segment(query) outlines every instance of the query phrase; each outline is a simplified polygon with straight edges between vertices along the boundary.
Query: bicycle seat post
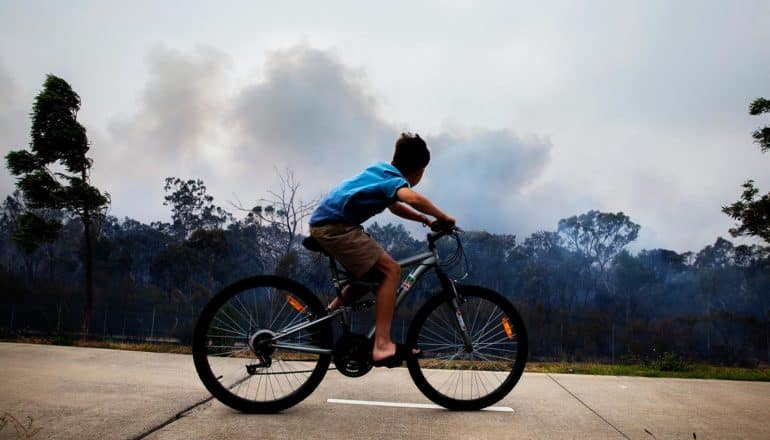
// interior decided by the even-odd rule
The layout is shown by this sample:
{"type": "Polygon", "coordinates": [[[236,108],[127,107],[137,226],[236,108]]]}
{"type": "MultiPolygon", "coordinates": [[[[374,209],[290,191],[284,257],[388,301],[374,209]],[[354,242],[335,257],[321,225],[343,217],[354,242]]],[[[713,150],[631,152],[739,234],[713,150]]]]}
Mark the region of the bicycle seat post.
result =
{"type": "Polygon", "coordinates": [[[329,256],[329,264],[330,270],[332,277],[332,282],[336,292],[337,297],[341,299],[342,295],[342,287],[340,281],[339,271],[336,265],[335,261],[333,257],[329,256]]]}

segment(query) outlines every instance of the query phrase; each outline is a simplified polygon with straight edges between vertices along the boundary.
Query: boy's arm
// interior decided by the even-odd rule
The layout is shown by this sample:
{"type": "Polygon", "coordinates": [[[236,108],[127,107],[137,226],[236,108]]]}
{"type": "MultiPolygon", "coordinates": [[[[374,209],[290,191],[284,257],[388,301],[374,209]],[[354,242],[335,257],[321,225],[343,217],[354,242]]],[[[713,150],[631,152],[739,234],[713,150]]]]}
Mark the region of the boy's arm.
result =
{"type": "Polygon", "coordinates": [[[433,204],[429,199],[407,187],[403,187],[397,190],[396,195],[399,201],[401,201],[409,205],[413,208],[425,214],[431,215],[437,219],[448,223],[454,226],[455,220],[453,217],[446,214],[433,204]]]}
{"type": "Polygon", "coordinates": [[[388,206],[389,210],[394,214],[402,218],[419,222],[426,226],[430,224],[431,220],[427,217],[410,208],[402,202],[396,202],[388,206]]]}

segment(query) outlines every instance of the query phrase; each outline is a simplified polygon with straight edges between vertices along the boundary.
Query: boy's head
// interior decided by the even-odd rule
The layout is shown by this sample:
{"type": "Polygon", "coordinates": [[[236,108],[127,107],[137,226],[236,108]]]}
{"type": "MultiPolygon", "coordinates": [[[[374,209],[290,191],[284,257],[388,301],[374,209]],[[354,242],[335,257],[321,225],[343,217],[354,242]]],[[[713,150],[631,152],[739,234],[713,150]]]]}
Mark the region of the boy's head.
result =
{"type": "Polygon", "coordinates": [[[425,168],[428,164],[430,160],[430,153],[424,140],[418,134],[406,133],[402,133],[395,143],[395,151],[391,164],[400,171],[412,186],[416,185],[421,179],[425,168]]]}

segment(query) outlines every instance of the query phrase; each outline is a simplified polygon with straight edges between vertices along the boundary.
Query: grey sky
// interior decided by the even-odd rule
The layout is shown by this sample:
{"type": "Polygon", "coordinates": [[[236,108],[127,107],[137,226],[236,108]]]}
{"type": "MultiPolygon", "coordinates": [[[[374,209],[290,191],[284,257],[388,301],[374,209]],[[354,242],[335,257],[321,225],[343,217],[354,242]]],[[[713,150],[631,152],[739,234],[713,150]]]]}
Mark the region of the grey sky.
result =
{"type": "MultiPolygon", "coordinates": [[[[538,229],[554,229],[559,219],[591,209],[625,212],[642,225],[638,247],[666,247],[681,251],[699,248],[726,233],[732,222],[718,209],[737,198],[742,181],[753,177],[765,191],[770,188],[769,157],[751,143],[750,132],[767,121],[746,114],[751,99],[770,95],[770,2],[474,2],[335,2],[333,7],[311,2],[228,2],[227,7],[213,3],[95,2],[0,2],[0,152],[26,145],[31,103],[48,72],[66,78],[84,101],[79,118],[89,131],[95,163],[93,181],[113,194],[112,214],[148,220],[169,218],[162,203],[162,180],[167,176],[203,178],[220,205],[237,198],[249,206],[276,183],[275,170],[291,166],[304,184],[306,198],[316,196],[371,162],[389,159],[395,137],[403,130],[419,131],[431,145],[434,159],[419,189],[468,226],[524,236],[538,229]]],[[[12,177],[0,170],[0,194],[12,192],[12,177]]]]}

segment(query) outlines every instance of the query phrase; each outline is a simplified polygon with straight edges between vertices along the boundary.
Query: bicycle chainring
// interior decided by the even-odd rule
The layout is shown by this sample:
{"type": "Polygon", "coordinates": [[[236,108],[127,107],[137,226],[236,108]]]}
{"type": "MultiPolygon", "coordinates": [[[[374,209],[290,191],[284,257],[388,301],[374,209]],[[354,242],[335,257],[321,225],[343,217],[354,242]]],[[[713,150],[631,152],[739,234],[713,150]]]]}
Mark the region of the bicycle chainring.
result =
{"type": "Polygon", "coordinates": [[[333,352],[333,361],[338,371],[344,375],[350,377],[361,377],[370,371],[372,367],[372,362],[371,358],[372,352],[372,341],[363,335],[351,333],[345,333],[339,338],[335,344],[333,352]]]}

